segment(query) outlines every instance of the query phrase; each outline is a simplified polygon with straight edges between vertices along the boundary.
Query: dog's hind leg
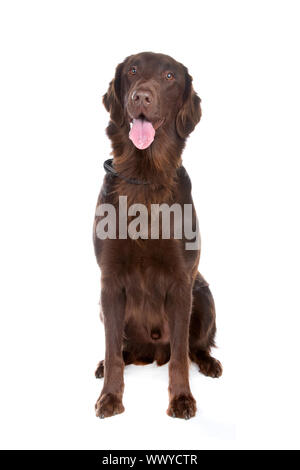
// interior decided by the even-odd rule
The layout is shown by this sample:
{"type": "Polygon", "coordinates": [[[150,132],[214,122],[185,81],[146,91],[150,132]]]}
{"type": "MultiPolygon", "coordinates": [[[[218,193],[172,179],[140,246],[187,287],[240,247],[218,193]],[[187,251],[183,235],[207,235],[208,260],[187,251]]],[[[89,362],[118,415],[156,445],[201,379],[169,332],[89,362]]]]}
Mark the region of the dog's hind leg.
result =
{"type": "Polygon", "coordinates": [[[198,365],[200,371],[205,375],[215,378],[222,376],[222,366],[220,362],[210,355],[211,348],[215,346],[214,340],[216,332],[216,318],[214,301],[208,285],[204,278],[198,272],[193,288],[193,305],[190,323],[189,340],[189,351],[190,359],[198,365]]]}
{"type": "Polygon", "coordinates": [[[104,376],[104,360],[101,360],[98,364],[96,369],[95,372],[95,377],[98,378],[103,378],[104,376]]]}

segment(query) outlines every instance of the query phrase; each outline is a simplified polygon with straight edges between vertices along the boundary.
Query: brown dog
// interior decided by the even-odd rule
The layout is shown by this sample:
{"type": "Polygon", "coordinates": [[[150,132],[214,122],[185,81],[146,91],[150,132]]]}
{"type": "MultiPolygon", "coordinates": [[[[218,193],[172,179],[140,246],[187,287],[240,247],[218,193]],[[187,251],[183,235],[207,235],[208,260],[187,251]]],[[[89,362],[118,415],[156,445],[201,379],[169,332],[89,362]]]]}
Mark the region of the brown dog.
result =
{"type": "MultiPolygon", "coordinates": [[[[147,52],[128,57],[116,69],[115,76],[103,98],[103,102],[111,118],[106,132],[112,143],[113,161],[105,162],[107,171],[97,204],[112,204],[116,210],[117,236],[100,239],[97,235],[97,226],[104,216],[98,214],[95,219],[94,242],[97,261],[101,270],[101,303],[105,328],[106,346],[105,361],[100,362],[96,371],[96,377],[104,377],[104,385],[96,406],[96,415],[102,418],[123,412],[122,398],[124,386],[123,373],[125,364],[148,364],[156,361],[159,366],[169,362],[169,390],[170,400],[167,412],[169,416],[189,419],[196,414],[196,404],[189,387],[189,358],[198,364],[200,372],[212,377],[219,377],[222,372],[222,365],[210,355],[216,331],[214,302],[207,283],[198,271],[200,249],[186,250],[187,238],[183,235],[182,240],[172,236],[168,239],[163,238],[161,229],[156,239],[142,232],[139,239],[120,236],[121,219],[118,196],[127,196],[127,205],[142,204],[149,208],[151,204],[179,204],[182,209],[186,203],[192,206],[192,224],[194,229],[197,225],[191,194],[191,183],[187,173],[181,164],[181,156],[187,136],[193,131],[201,116],[200,100],[192,86],[192,79],[185,67],[168,56],[147,52]]],[[[174,229],[174,219],[170,227],[174,229]]]]}

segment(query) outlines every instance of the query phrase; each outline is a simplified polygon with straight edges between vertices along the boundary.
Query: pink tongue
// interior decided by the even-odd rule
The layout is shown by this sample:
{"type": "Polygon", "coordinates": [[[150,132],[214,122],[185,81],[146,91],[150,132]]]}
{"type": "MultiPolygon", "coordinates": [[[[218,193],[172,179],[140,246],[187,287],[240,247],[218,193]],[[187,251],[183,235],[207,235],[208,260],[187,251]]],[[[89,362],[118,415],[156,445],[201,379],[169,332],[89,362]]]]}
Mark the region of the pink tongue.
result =
{"type": "Polygon", "coordinates": [[[155,131],[152,125],[149,121],[141,119],[134,119],[129,135],[129,137],[132,141],[135,146],[139,149],[145,149],[149,147],[153,141],[155,135],[155,131]]]}

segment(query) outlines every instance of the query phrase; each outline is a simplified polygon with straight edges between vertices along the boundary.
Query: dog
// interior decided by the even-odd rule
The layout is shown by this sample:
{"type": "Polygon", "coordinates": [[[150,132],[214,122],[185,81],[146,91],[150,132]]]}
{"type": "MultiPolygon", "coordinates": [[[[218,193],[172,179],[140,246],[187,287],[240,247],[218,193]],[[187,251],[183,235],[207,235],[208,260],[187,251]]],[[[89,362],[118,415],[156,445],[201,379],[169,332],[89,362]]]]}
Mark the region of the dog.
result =
{"type": "MultiPolygon", "coordinates": [[[[111,141],[113,159],[105,162],[106,173],[98,200],[94,226],[94,245],[97,261],[101,271],[101,315],[104,321],[106,346],[105,359],[99,363],[95,373],[97,378],[104,378],[103,388],[95,406],[97,417],[106,418],[123,412],[124,366],[128,364],[148,364],[156,361],[159,366],[169,362],[169,403],[167,414],[172,417],[188,419],[196,414],[196,403],[189,386],[189,360],[195,362],[203,374],[212,377],[220,377],[222,373],[222,364],[211,356],[211,348],[215,346],[216,318],[214,301],[207,282],[198,271],[200,248],[186,250],[187,236],[163,238],[161,228],[154,238],[141,231],[139,236],[131,237],[120,235],[122,220],[119,203],[121,196],[126,198],[127,205],[150,208],[164,204],[169,207],[176,203],[179,208],[191,207],[192,226],[197,228],[197,220],[191,194],[191,181],[182,164],[181,156],[186,140],[201,118],[200,99],[194,90],[191,77],[186,67],[169,56],[157,53],[145,52],[130,56],[117,66],[115,76],[103,98],[103,104],[111,116],[106,132],[111,141]],[[112,207],[116,217],[116,234],[113,230],[104,237],[99,237],[100,225],[105,218],[99,207],[112,207]]],[[[133,219],[133,211],[125,223],[126,231],[133,219]]],[[[175,214],[170,224],[174,230],[175,214]]]]}

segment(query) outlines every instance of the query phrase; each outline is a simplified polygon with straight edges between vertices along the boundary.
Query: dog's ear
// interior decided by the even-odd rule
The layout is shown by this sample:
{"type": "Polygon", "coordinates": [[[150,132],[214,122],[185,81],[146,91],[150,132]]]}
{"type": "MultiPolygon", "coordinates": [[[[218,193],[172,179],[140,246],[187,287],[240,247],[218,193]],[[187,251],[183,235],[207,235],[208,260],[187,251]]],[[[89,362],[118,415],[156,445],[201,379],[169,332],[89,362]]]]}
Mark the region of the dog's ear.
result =
{"type": "Polygon", "coordinates": [[[103,103],[106,109],[110,114],[111,120],[117,125],[121,127],[124,122],[124,112],[122,100],[121,80],[121,76],[123,67],[123,62],[117,66],[114,79],[110,82],[108,90],[103,97],[103,103]]]}
{"type": "Polygon", "coordinates": [[[201,100],[196,93],[193,88],[192,83],[192,78],[186,69],[186,78],[185,89],[183,97],[183,104],[177,115],[176,120],[176,128],[178,135],[182,138],[186,138],[194,129],[200,120],[201,116],[201,105],[200,107],[201,100]]]}

